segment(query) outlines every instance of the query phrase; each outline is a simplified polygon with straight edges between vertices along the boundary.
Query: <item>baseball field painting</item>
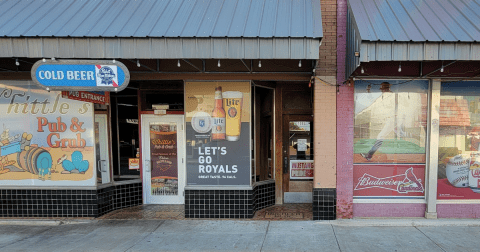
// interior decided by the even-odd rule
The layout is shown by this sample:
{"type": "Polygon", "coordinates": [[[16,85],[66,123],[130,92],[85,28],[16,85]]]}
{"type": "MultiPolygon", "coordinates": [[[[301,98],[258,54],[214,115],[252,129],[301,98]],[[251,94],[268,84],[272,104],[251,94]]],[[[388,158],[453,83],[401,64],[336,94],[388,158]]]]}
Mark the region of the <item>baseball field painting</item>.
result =
{"type": "Polygon", "coordinates": [[[2,185],[49,186],[56,185],[81,186],[95,186],[94,130],[93,119],[93,103],[63,99],[60,91],[47,92],[26,81],[15,81],[9,82],[3,81],[0,85],[0,178],[2,185]]]}

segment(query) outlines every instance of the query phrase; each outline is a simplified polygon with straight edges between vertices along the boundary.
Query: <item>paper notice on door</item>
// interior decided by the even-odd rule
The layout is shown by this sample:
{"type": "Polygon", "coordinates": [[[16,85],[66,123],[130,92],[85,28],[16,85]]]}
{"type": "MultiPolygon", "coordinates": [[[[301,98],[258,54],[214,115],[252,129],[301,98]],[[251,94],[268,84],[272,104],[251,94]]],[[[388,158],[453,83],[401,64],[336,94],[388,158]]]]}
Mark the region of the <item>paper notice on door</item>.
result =
{"type": "Polygon", "coordinates": [[[297,142],[297,151],[306,151],[307,149],[307,139],[298,139],[297,142]]]}

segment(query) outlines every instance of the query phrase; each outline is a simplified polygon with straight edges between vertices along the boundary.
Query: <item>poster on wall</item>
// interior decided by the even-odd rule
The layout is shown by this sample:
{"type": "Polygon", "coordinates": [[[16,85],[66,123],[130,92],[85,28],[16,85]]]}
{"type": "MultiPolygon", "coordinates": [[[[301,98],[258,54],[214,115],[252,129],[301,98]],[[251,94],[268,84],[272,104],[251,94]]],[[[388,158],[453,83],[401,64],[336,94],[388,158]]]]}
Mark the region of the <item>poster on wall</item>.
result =
{"type": "Polygon", "coordinates": [[[177,125],[174,123],[155,123],[150,125],[150,149],[151,171],[151,195],[178,195],[178,169],[177,146],[177,125]]]}
{"type": "Polygon", "coordinates": [[[61,185],[76,186],[95,186],[95,167],[93,109],[92,103],[71,100],[62,98],[61,92],[56,91],[48,92],[40,89],[26,81],[3,81],[0,86],[0,178],[2,185],[18,185],[53,186],[61,185]]]}
{"type": "Polygon", "coordinates": [[[443,82],[441,86],[440,100],[439,127],[438,170],[437,193],[437,199],[444,200],[480,199],[480,108],[480,82],[476,81],[455,81],[453,82],[443,82]]]}
{"type": "MultiPolygon", "coordinates": [[[[314,161],[312,160],[290,160],[290,179],[312,179],[313,181],[314,175],[314,161]]],[[[306,146],[305,149],[306,151],[306,146]]]]}
{"type": "Polygon", "coordinates": [[[354,100],[355,104],[354,139],[354,198],[365,198],[372,197],[376,198],[409,197],[424,198],[425,178],[426,146],[428,95],[428,81],[424,80],[357,80],[355,84],[354,100]]]}
{"type": "Polygon", "coordinates": [[[185,100],[187,152],[187,185],[250,185],[251,164],[250,131],[250,82],[185,82],[185,100]]]}
{"type": "Polygon", "coordinates": [[[392,165],[356,165],[354,171],[354,195],[357,198],[367,198],[371,197],[375,198],[382,197],[416,197],[423,198],[425,190],[425,183],[424,179],[425,175],[425,165],[392,165]]]}

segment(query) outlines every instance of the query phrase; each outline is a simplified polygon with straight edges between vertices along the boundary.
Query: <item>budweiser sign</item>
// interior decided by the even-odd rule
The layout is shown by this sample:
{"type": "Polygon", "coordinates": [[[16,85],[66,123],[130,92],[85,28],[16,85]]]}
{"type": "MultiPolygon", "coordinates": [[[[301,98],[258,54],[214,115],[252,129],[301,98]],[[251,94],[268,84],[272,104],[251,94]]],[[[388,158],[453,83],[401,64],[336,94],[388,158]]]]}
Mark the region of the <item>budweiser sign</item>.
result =
{"type": "Polygon", "coordinates": [[[404,193],[417,192],[424,193],[424,188],[422,184],[422,180],[417,178],[413,171],[413,166],[405,171],[405,173],[393,176],[381,178],[378,178],[369,174],[365,173],[362,177],[358,178],[358,182],[354,190],[362,190],[372,188],[377,188],[395,191],[399,193],[404,193]]]}

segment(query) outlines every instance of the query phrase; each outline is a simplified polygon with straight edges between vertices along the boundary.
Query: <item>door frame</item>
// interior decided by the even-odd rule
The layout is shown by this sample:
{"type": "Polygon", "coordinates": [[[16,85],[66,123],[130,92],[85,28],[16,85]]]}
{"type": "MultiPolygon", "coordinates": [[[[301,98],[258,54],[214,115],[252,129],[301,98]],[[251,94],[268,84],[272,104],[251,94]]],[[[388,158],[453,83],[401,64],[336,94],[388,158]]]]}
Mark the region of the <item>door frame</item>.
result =
{"type": "Polygon", "coordinates": [[[97,173],[100,163],[100,170],[101,174],[102,184],[107,184],[112,182],[110,159],[110,152],[108,128],[108,118],[107,114],[103,113],[94,113],[94,123],[97,123],[97,117],[99,121],[99,135],[100,149],[97,151],[100,151],[100,160],[96,160],[95,162],[96,168],[97,173]],[[101,137],[100,135],[102,131],[104,135],[104,142],[101,141],[101,137]],[[102,129],[100,120],[103,120],[104,126],[102,129]],[[102,153],[105,155],[103,160],[102,157],[102,153]],[[108,175],[105,179],[104,175],[108,175]],[[103,148],[103,153],[102,151],[103,148]]]}
{"type": "Polygon", "coordinates": [[[162,116],[150,114],[141,114],[141,136],[142,144],[141,148],[142,156],[141,154],[142,172],[143,204],[184,204],[185,200],[184,196],[184,192],[186,184],[186,164],[185,160],[186,156],[186,144],[185,119],[184,115],[164,115],[162,116]],[[150,170],[151,169],[150,154],[146,152],[151,147],[145,148],[150,142],[150,137],[149,130],[145,130],[151,119],[158,122],[166,122],[174,120],[179,120],[177,127],[177,147],[178,181],[178,196],[151,196],[148,193],[150,190],[151,175],[150,170]],[[160,197],[156,200],[153,200],[152,197],[160,197]],[[161,197],[164,199],[158,199],[161,197]],[[175,197],[178,199],[173,199],[175,197]]]}
{"type": "Polygon", "coordinates": [[[285,192],[289,192],[290,175],[289,168],[290,161],[289,148],[289,123],[292,121],[310,121],[310,132],[313,140],[314,134],[314,124],[313,126],[314,121],[312,115],[307,115],[292,114],[288,115],[283,115],[283,130],[282,137],[283,141],[282,152],[283,153],[282,158],[282,171],[283,175],[282,188],[283,188],[282,193],[283,203],[284,201],[285,192]]]}

